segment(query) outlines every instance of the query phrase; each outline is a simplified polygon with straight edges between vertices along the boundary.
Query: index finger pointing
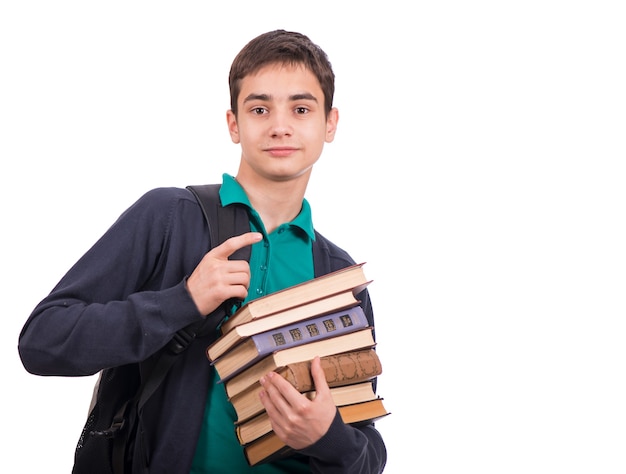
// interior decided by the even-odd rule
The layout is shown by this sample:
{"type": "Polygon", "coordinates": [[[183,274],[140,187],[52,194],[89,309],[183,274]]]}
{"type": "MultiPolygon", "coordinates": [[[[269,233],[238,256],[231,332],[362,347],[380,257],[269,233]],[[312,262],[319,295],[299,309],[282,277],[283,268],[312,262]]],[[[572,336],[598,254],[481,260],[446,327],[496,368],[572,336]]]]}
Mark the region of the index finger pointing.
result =
{"type": "Polygon", "coordinates": [[[217,258],[227,259],[238,250],[249,245],[259,242],[262,238],[262,234],[258,232],[249,232],[233,237],[228,239],[218,246],[213,248],[210,253],[217,258]]]}

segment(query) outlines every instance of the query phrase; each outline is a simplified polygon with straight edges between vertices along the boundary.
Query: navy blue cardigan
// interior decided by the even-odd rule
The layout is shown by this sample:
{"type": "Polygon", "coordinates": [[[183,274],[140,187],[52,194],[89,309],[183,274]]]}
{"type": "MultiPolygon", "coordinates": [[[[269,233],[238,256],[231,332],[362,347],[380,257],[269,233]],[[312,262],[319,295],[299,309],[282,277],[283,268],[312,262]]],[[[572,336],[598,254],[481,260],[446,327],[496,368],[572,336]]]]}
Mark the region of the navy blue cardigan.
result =
{"type": "MultiPolygon", "coordinates": [[[[72,267],[47,297],[38,304],[28,319],[20,335],[18,349],[24,367],[31,373],[40,375],[79,376],[93,375],[110,367],[140,363],[148,359],[166,344],[178,330],[202,318],[185,287],[185,281],[209,248],[210,237],[200,207],[189,190],[177,188],[158,188],[148,192],[123,213],[95,244],[72,267]]],[[[176,363],[158,393],[149,401],[144,410],[144,421],[150,447],[151,473],[188,474],[200,431],[208,384],[210,367],[204,352],[215,335],[198,338],[176,363]]],[[[337,411],[332,427],[317,443],[299,452],[309,458],[312,473],[380,473],[386,462],[386,449],[381,436],[372,424],[356,428],[343,423],[337,411]]],[[[313,248],[315,276],[319,276],[355,263],[347,253],[317,233],[313,248]]],[[[368,292],[358,295],[372,327],[374,323],[368,292]]]]}

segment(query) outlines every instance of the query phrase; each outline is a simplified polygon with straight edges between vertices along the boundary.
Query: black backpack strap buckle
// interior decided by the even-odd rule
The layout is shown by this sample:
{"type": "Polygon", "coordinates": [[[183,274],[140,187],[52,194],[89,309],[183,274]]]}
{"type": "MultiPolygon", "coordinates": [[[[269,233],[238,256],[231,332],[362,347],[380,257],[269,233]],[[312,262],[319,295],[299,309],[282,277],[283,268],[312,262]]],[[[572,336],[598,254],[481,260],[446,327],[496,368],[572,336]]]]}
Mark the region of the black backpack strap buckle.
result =
{"type": "Polygon", "coordinates": [[[167,345],[167,349],[173,354],[177,355],[183,352],[195,338],[198,332],[190,328],[183,328],[177,332],[167,345]]]}
{"type": "Polygon", "coordinates": [[[126,409],[129,403],[128,401],[122,405],[122,406],[114,416],[110,427],[105,430],[95,430],[90,432],[90,436],[101,437],[108,439],[114,438],[117,434],[123,430],[126,424],[126,409]]]}

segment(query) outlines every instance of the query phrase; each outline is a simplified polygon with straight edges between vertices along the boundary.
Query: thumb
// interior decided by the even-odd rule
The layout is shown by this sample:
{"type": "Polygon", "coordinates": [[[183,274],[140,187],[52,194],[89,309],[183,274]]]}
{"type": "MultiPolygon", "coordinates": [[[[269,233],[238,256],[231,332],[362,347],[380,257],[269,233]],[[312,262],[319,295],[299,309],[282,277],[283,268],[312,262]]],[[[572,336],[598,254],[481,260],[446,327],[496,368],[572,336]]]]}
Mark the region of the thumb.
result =
{"type": "Polygon", "coordinates": [[[320,396],[330,396],[330,389],[326,379],[325,373],[321,366],[320,356],[316,356],[312,361],[311,366],[311,373],[315,387],[316,393],[316,399],[320,396]]]}

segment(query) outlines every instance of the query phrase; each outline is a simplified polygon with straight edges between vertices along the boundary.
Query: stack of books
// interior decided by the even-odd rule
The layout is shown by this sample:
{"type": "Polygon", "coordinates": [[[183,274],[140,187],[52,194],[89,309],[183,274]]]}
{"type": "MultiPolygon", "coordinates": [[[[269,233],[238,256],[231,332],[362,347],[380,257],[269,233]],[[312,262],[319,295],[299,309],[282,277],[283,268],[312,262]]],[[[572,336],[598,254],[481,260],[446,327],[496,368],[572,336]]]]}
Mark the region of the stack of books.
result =
{"type": "Polygon", "coordinates": [[[372,282],[366,279],[361,263],[340,270],[251,301],[242,307],[222,324],[220,337],[207,348],[207,357],[217,371],[229,399],[237,414],[235,431],[249,464],[253,465],[277,459],[288,454],[290,450],[272,431],[270,421],[259,398],[261,387],[259,379],[268,372],[275,371],[286,379],[299,391],[311,399],[315,397],[315,389],[310,370],[311,361],[319,355],[334,400],[344,421],[351,424],[367,423],[389,414],[373,390],[372,379],[382,373],[382,366],[376,353],[373,332],[356,296],[372,282]]]}

